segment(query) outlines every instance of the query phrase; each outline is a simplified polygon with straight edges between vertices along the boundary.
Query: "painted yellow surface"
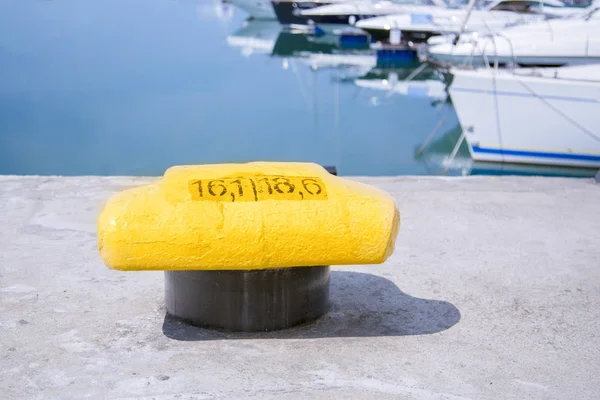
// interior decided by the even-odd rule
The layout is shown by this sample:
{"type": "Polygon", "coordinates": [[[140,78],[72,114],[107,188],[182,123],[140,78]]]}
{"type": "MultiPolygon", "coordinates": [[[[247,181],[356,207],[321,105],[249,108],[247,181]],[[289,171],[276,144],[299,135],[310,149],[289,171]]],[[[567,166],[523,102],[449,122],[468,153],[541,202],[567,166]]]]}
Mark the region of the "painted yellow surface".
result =
{"type": "Polygon", "coordinates": [[[332,175],[315,163],[257,163],[180,166],[169,168],[162,179],[156,183],[124,191],[111,197],[105,205],[98,219],[98,246],[103,261],[111,268],[122,270],[180,270],[257,269],[304,266],[382,263],[392,254],[400,222],[400,216],[392,197],[380,189],[332,175]]]}

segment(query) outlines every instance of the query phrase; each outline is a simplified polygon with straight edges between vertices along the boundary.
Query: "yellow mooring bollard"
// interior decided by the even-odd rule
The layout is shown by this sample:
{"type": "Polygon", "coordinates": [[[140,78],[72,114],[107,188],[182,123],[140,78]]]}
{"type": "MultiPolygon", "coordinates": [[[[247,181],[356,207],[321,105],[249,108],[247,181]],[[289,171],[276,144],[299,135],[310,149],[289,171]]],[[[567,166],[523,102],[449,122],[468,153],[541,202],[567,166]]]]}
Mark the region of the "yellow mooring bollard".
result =
{"type": "Polygon", "coordinates": [[[382,263],[392,254],[400,222],[400,216],[392,197],[378,188],[333,176],[317,164],[256,162],[245,164],[178,166],[170,168],[159,182],[118,193],[109,199],[98,219],[98,244],[101,257],[107,266],[120,270],[165,270],[167,313],[197,325],[239,331],[261,331],[285,328],[319,317],[327,311],[329,302],[329,265],[382,263]]]}

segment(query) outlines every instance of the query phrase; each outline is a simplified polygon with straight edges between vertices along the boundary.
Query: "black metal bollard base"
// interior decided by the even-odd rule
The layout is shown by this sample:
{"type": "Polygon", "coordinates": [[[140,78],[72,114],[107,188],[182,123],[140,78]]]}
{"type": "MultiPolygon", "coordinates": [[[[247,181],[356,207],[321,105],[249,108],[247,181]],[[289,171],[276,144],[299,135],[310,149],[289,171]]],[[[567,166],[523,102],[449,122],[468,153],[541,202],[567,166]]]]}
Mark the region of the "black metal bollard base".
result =
{"type": "Polygon", "coordinates": [[[279,330],[316,319],[326,313],[329,307],[330,266],[320,266],[318,267],[299,267],[243,271],[235,270],[209,271],[165,271],[165,300],[167,312],[171,315],[197,326],[245,332],[279,330]]]}

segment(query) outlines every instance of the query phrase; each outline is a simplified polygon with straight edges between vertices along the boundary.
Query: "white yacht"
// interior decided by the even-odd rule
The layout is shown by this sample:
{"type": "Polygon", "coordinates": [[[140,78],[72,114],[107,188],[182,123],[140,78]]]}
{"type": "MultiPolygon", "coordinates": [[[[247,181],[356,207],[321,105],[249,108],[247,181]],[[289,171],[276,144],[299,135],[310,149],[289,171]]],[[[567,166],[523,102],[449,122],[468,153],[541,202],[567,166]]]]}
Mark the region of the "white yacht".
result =
{"type": "Polygon", "coordinates": [[[365,1],[363,0],[288,0],[272,0],[271,3],[277,18],[282,25],[304,25],[308,23],[308,21],[305,17],[301,15],[302,11],[321,6],[338,3],[342,3],[352,1],[365,1]]]}
{"type": "MultiPolygon", "coordinates": [[[[432,6],[424,9],[407,8],[406,12],[361,20],[357,22],[355,26],[369,33],[373,39],[380,41],[388,40],[393,29],[401,33],[404,41],[423,42],[434,36],[448,34],[455,34],[460,32],[465,18],[468,12],[465,8],[445,8],[432,6]]],[[[537,2],[518,0],[492,0],[480,3],[478,7],[472,10],[468,23],[464,29],[468,32],[485,32],[492,33],[513,25],[528,23],[545,19],[546,15],[541,12],[540,4],[544,2],[537,2]]],[[[546,0],[557,7],[556,0],[546,0]]]]}
{"type": "Polygon", "coordinates": [[[440,7],[445,8],[446,4],[441,0],[436,0],[426,3],[403,2],[386,0],[376,1],[364,0],[326,5],[301,11],[299,14],[316,24],[337,24],[354,25],[357,21],[391,14],[406,13],[413,11],[427,11],[435,7],[440,7]]]}
{"type": "Polygon", "coordinates": [[[568,67],[533,69],[529,68],[517,69],[513,71],[493,68],[474,70],[452,69],[453,79],[449,92],[472,157],[476,161],[595,168],[600,168],[600,64],[568,67]]]}
{"type": "Polygon", "coordinates": [[[251,17],[257,19],[276,19],[276,17],[272,4],[270,0],[228,0],[231,4],[245,12],[251,17]]]}
{"type": "Polygon", "coordinates": [[[505,29],[494,35],[477,35],[466,38],[455,45],[451,43],[446,43],[433,46],[428,49],[429,58],[442,63],[477,64],[490,63],[509,64],[513,63],[523,66],[555,66],[584,64],[600,62],[600,7],[595,7],[584,14],[564,19],[554,19],[505,29]]]}

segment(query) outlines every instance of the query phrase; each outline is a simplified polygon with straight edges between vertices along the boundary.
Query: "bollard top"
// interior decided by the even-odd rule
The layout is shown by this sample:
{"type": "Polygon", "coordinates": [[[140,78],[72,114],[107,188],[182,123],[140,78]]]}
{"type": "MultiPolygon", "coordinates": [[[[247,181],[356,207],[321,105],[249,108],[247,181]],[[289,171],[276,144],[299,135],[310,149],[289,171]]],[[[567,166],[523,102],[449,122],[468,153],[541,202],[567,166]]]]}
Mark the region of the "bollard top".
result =
{"type": "Polygon", "coordinates": [[[107,201],[98,219],[98,245],[101,256],[107,266],[121,270],[242,270],[305,266],[382,263],[392,254],[401,218],[392,197],[378,188],[334,176],[315,163],[254,162],[245,164],[228,164],[177,166],[169,168],[159,182],[117,193],[107,201]]]}
{"type": "Polygon", "coordinates": [[[226,203],[231,202],[240,202],[274,200],[322,200],[327,198],[327,193],[321,177],[331,175],[320,165],[309,163],[255,162],[243,164],[219,164],[176,166],[169,168],[160,182],[161,193],[167,198],[178,201],[186,201],[191,193],[193,200],[202,200],[226,203]],[[304,187],[314,185],[313,189],[304,187]]]}

